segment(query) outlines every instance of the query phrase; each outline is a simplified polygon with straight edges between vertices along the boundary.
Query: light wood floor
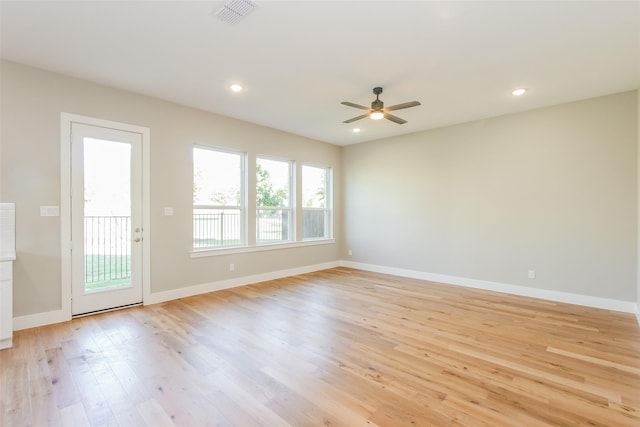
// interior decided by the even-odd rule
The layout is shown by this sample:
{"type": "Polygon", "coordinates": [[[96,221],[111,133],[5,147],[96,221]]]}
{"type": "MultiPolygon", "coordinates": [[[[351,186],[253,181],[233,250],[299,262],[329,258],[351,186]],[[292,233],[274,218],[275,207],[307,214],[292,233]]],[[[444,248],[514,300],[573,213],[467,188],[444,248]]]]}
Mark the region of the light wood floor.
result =
{"type": "Polygon", "coordinates": [[[91,426],[381,426],[640,426],[640,328],[632,315],[437,284],[342,268],[338,268],[145,307],[98,315],[15,333],[14,349],[0,351],[1,408],[0,426],[50,425],[91,426]]]}

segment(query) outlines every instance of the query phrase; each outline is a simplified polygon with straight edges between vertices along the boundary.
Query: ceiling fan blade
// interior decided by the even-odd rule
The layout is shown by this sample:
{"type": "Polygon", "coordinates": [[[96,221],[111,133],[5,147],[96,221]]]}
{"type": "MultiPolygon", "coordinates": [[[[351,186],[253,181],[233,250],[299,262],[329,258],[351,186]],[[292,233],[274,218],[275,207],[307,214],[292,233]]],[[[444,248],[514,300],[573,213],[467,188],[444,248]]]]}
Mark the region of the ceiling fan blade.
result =
{"type": "Polygon", "coordinates": [[[370,108],[368,107],[345,101],[346,102],[341,102],[342,105],[344,105],[360,109],[369,110],[370,108]]]}
{"type": "Polygon", "coordinates": [[[421,105],[421,103],[417,101],[410,101],[412,102],[408,102],[400,104],[395,105],[385,108],[385,111],[391,111],[408,108],[417,106],[421,105]]]}
{"type": "Polygon", "coordinates": [[[360,116],[359,116],[343,121],[343,123],[351,123],[358,120],[365,118],[369,116],[369,114],[365,114],[360,116]]]}
{"type": "Polygon", "coordinates": [[[403,124],[407,123],[407,121],[403,119],[393,115],[386,113],[384,115],[385,118],[398,124],[403,124]]]}

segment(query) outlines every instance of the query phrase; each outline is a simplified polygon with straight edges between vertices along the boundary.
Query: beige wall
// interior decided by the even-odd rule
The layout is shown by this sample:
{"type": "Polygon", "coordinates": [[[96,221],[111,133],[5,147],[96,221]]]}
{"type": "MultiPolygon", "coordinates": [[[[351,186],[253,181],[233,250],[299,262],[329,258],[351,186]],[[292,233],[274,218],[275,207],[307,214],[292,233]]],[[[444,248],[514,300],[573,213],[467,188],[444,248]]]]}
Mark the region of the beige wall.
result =
{"type": "MultiPolygon", "coordinates": [[[[3,60],[1,80],[1,199],[16,203],[17,250],[18,258],[14,266],[14,316],[21,316],[61,309],[60,217],[39,217],[39,205],[60,205],[60,113],[65,112],[151,128],[151,249],[151,291],[157,292],[233,278],[311,265],[338,260],[339,253],[337,244],[192,259],[188,257],[191,244],[192,169],[191,150],[194,143],[236,148],[250,155],[265,154],[291,159],[299,163],[310,162],[331,166],[334,170],[335,210],[340,213],[341,188],[340,149],[332,145],[159,100],[24,66],[3,60]],[[175,207],[175,217],[163,216],[163,207],[175,207]],[[228,263],[235,263],[235,272],[229,272],[228,263]]],[[[336,214],[335,229],[336,237],[340,234],[340,216],[336,214]]]]}
{"type": "Polygon", "coordinates": [[[637,145],[638,99],[635,91],[479,121],[343,148],[344,220],[343,258],[357,262],[626,301],[635,302],[637,277],[637,145]],[[536,270],[537,279],[527,279],[527,270],[536,270]],[[347,249],[353,249],[353,256],[347,256],[347,249]]]}
{"type": "Polygon", "coordinates": [[[640,143],[640,95],[634,91],[342,148],[135,94],[4,61],[1,68],[0,200],[16,202],[18,260],[14,267],[15,280],[14,315],[21,316],[60,309],[60,218],[39,216],[39,205],[60,205],[60,111],[149,127],[151,131],[151,154],[152,292],[166,291],[209,282],[344,259],[380,265],[628,301],[640,301],[640,283],[638,237],[640,175],[637,169],[640,143]],[[333,166],[335,174],[335,230],[343,252],[331,245],[193,259],[189,258],[191,223],[191,147],[195,143],[234,147],[252,155],[267,154],[333,166]],[[175,217],[164,217],[163,207],[175,207],[175,217]],[[526,279],[530,268],[538,271],[536,280],[526,279]],[[228,263],[233,262],[237,271],[228,272],[228,263]]]}

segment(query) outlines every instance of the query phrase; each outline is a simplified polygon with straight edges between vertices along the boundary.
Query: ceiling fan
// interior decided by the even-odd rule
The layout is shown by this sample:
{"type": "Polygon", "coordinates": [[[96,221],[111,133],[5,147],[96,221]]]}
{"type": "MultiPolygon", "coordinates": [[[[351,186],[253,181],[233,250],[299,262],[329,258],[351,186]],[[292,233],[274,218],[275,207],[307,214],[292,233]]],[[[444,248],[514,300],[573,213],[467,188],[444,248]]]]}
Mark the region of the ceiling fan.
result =
{"type": "Polygon", "coordinates": [[[343,121],[343,123],[350,123],[368,117],[374,120],[378,120],[385,118],[398,124],[402,124],[407,123],[407,121],[387,112],[418,106],[422,104],[417,101],[413,101],[395,105],[385,108],[383,101],[379,100],[379,96],[383,91],[382,87],[375,87],[372,92],[376,95],[376,99],[371,104],[371,108],[364,106],[349,102],[340,102],[343,105],[369,111],[365,114],[343,121]]]}

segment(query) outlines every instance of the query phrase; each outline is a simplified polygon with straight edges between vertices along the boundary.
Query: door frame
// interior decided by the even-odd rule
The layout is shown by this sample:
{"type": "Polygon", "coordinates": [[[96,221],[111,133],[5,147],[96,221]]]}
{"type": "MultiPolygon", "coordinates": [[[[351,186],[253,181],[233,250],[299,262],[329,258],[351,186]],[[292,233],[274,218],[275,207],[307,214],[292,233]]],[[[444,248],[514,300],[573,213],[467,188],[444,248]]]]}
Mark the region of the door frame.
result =
{"type": "Polygon", "coordinates": [[[71,131],[73,123],[116,129],[140,134],[142,138],[142,225],[144,232],[144,238],[142,242],[142,261],[141,270],[142,276],[143,304],[150,299],[150,249],[151,245],[150,210],[150,128],[69,113],[61,112],[61,152],[60,219],[61,241],[61,310],[69,320],[72,316],[72,254],[71,233],[72,229],[71,218],[72,211],[71,196],[71,172],[72,164],[71,141],[71,131]]]}

